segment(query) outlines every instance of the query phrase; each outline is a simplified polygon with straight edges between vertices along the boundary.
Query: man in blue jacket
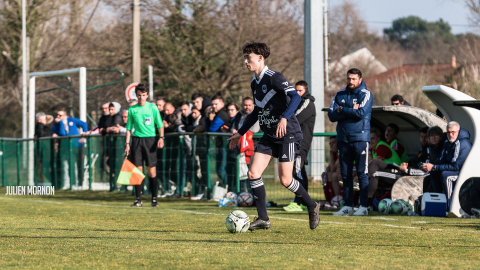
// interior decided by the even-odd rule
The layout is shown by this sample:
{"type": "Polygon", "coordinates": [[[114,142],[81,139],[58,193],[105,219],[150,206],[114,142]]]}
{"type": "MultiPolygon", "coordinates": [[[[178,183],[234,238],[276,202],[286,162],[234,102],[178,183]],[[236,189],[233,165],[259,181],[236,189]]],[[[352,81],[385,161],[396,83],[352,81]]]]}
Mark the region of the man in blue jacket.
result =
{"type": "Polygon", "coordinates": [[[333,215],[342,216],[354,215],[359,216],[368,215],[368,188],[369,184],[368,177],[368,153],[370,137],[370,123],[373,98],[362,79],[362,74],[359,69],[353,68],[347,71],[347,87],[336,94],[330,107],[328,114],[329,119],[333,122],[338,122],[336,129],[337,133],[337,142],[339,153],[339,157],[341,172],[343,183],[345,206],[333,215]],[[353,179],[352,175],[354,163],[355,163],[360,186],[360,206],[354,214],[353,203],[353,179]]]}
{"type": "Polygon", "coordinates": [[[457,178],[464,163],[471,149],[472,145],[470,141],[469,142],[470,135],[467,130],[461,128],[458,122],[452,121],[447,124],[447,139],[444,144],[444,148],[441,156],[437,160],[436,164],[426,163],[420,166],[420,169],[426,172],[430,172],[430,178],[435,193],[445,193],[447,198],[448,205],[450,206],[450,202],[457,178]]]}
{"type": "MultiPolygon", "coordinates": [[[[54,126],[52,127],[52,131],[59,136],[71,136],[83,134],[84,132],[88,131],[87,123],[79,119],[72,117],[68,117],[65,110],[61,108],[57,113],[54,126]],[[78,131],[81,127],[82,132],[78,131]]],[[[83,183],[83,173],[84,169],[83,162],[82,147],[85,142],[85,137],[80,139],[73,139],[71,147],[74,152],[78,162],[75,162],[76,172],[72,179],[78,178],[78,183],[71,182],[81,187],[83,183]]],[[[68,140],[60,140],[59,152],[61,157],[60,157],[63,162],[63,183],[62,188],[66,189],[69,188],[71,183],[70,178],[68,166],[68,158],[69,152],[64,150],[68,149],[68,140]]]]}

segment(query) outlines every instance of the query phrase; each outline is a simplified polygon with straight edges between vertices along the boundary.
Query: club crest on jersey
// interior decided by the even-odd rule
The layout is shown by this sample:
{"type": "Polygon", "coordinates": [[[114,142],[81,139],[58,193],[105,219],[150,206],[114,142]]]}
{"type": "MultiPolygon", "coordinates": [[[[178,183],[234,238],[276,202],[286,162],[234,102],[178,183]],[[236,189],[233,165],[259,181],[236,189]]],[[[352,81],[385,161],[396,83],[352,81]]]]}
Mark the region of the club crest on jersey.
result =
{"type": "Polygon", "coordinates": [[[344,103],[345,103],[345,100],[343,98],[341,102],[344,103]]]}
{"type": "Polygon", "coordinates": [[[262,89],[263,93],[266,93],[267,91],[267,86],[266,85],[262,85],[262,89]]]}
{"type": "Polygon", "coordinates": [[[357,104],[357,99],[353,99],[353,103],[354,105],[357,104]]]}
{"type": "Polygon", "coordinates": [[[281,83],[284,84],[286,86],[288,86],[288,82],[283,82],[285,83],[281,83]]]}

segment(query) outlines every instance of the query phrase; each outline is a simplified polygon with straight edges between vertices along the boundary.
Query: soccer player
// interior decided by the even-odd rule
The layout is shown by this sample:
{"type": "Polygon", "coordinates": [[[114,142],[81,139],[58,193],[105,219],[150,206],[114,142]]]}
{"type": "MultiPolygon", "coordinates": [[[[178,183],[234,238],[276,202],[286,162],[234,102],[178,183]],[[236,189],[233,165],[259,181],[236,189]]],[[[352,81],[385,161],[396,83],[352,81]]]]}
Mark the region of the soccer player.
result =
{"type": "Polygon", "coordinates": [[[278,167],[280,180],[283,185],[298,196],[302,197],[308,209],[310,228],[315,229],[319,223],[319,204],[313,201],[302,185],[292,177],[294,161],[300,153],[300,143],[303,137],[299,123],[294,113],[302,99],[281,73],[269,69],[265,64],[265,60],[270,54],[270,49],[265,43],[246,43],[243,47],[244,60],[248,70],[254,73],[251,87],[256,106],[238,132],[228,139],[232,150],[237,144],[239,139],[258,121],[264,134],[258,143],[248,173],[248,177],[256,202],[258,217],[250,225],[249,230],[266,229],[271,226],[266,207],[266,192],[261,175],[273,157],[278,158],[279,163],[278,167]]]}
{"type": "MultiPolygon", "coordinates": [[[[163,148],[164,144],[164,132],[163,123],[159,112],[157,106],[147,101],[148,97],[148,88],[143,84],[137,84],[135,91],[138,99],[138,103],[130,107],[128,111],[128,118],[126,128],[125,156],[131,153],[130,159],[135,166],[142,172],[144,160],[147,167],[150,187],[152,195],[151,207],[157,207],[158,205],[156,198],[158,191],[158,181],[156,176],[157,148],[163,148]],[[155,127],[157,127],[161,138],[156,141],[155,127]],[[132,137],[132,144],[130,148],[130,139],[132,137]],[[132,135],[133,125],[135,127],[132,135]]],[[[141,196],[142,185],[135,185],[136,199],[131,207],[142,207],[141,196]]]]}

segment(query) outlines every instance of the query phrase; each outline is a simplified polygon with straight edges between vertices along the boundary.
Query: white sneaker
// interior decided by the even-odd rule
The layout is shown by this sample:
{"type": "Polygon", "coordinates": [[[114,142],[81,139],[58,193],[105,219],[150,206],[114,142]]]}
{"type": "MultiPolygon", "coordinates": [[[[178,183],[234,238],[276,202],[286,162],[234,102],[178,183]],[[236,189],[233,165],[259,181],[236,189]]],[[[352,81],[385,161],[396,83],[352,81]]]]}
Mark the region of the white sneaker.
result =
{"type": "Polygon", "coordinates": [[[353,208],[348,206],[345,206],[343,207],[338,211],[332,214],[335,216],[350,216],[354,214],[354,212],[353,208]]]}
{"type": "Polygon", "coordinates": [[[352,214],[355,216],[368,216],[368,208],[366,207],[360,206],[356,212],[352,214]]]}

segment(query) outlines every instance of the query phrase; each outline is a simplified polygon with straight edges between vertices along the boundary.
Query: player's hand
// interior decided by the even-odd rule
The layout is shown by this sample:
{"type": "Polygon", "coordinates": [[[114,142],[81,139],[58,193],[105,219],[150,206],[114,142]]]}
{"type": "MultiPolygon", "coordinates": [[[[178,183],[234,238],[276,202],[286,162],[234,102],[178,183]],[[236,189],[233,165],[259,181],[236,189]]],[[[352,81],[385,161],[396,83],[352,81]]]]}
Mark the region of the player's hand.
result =
{"type": "Polygon", "coordinates": [[[358,110],[359,108],[359,104],[355,104],[353,107],[353,109],[358,110]]]}
{"type": "Polygon", "coordinates": [[[163,148],[164,146],[164,141],[161,137],[158,141],[157,146],[159,148],[163,148]]]}
{"type": "Polygon", "coordinates": [[[286,135],[287,119],[282,117],[278,125],[277,126],[276,136],[279,138],[281,138],[286,135]]]}
{"type": "Polygon", "coordinates": [[[233,135],[237,133],[238,131],[235,129],[233,129],[231,133],[231,135],[233,135]]]}
{"type": "Polygon", "coordinates": [[[341,107],[340,105],[339,108],[337,110],[338,114],[339,112],[340,114],[343,109],[342,105],[341,107]]]}
{"type": "Polygon", "coordinates": [[[230,142],[229,144],[229,148],[232,149],[233,149],[237,146],[238,142],[241,137],[242,136],[238,133],[237,133],[233,135],[229,138],[226,140],[230,142]]]}
{"type": "Polygon", "coordinates": [[[124,153],[125,157],[126,156],[130,154],[130,145],[128,144],[126,144],[125,150],[124,153]]]}
{"type": "Polygon", "coordinates": [[[432,170],[434,165],[430,163],[425,163],[421,165],[420,168],[422,171],[427,172],[431,171],[432,170]]]}

